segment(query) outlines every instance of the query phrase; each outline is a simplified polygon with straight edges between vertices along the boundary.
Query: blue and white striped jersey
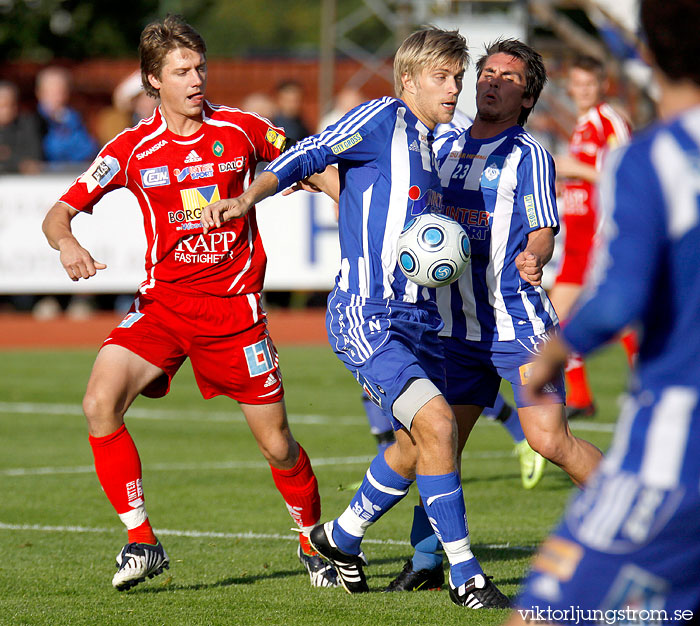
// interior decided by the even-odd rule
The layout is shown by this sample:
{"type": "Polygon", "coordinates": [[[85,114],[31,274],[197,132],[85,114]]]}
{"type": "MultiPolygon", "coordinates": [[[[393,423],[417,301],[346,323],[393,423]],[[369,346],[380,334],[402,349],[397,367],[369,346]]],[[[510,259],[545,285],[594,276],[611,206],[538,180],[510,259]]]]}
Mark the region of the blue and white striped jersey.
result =
{"type": "Polygon", "coordinates": [[[698,389],[700,385],[700,217],[700,106],[673,120],[650,129],[627,146],[611,154],[606,163],[599,189],[603,217],[591,275],[577,310],[563,332],[563,337],[574,349],[584,354],[603,344],[628,324],[640,324],[642,333],[637,371],[639,387],[646,389],[680,386],[698,389]]]}
{"type": "Polygon", "coordinates": [[[412,217],[426,211],[439,211],[442,196],[432,149],[432,133],[401,100],[387,97],[362,104],[322,132],[300,142],[265,168],[279,177],[280,190],[314,173],[323,171],[328,164],[338,163],[340,177],[339,228],[341,267],[336,282],[341,290],[363,297],[419,302],[429,299],[425,290],[407,279],[397,264],[397,240],[406,222],[412,217]]]}
{"type": "Polygon", "coordinates": [[[520,126],[515,126],[494,137],[478,140],[471,137],[469,129],[457,129],[440,136],[434,143],[443,193],[443,212],[462,223],[469,236],[472,254],[470,271],[465,272],[456,283],[436,290],[434,294],[445,326],[441,334],[474,341],[505,341],[525,338],[543,333],[559,321],[544,290],[540,287],[534,287],[520,278],[515,262],[517,255],[525,249],[529,232],[548,227],[558,230],[559,226],[554,187],[555,171],[552,156],[520,126]]]}

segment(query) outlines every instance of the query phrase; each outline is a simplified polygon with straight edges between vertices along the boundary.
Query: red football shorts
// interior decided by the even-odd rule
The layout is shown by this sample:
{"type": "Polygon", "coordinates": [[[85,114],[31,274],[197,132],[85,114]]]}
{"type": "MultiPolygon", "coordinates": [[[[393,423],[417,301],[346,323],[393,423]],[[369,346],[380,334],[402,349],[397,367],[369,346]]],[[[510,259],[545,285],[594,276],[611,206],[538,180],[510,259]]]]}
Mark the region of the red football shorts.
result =
{"type": "Polygon", "coordinates": [[[559,272],[555,283],[565,283],[583,285],[590,261],[597,224],[595,210],[592,206],[593,202],[592,191],[582,186],[567,187],[564,192],[564,212],[563,219],[566,232],[559,272]]]}
{"type": "Polygon", "coordinates": [[[284,393],[277,353],[267,331],[266,318],[260,302],[260,294],[247,294],[228,297],[202,296],[180,293],[168,288],[158,287],[147,295],[138,294],[126,316],[105,341],[102,346],[114,344],[122,346],[163,370],[164,374],[142,391],[143,396],[162,397],[168,393],[171,380],[187,357],[190,359],[198,386],[205,400],[221,394],[246,404],[268,404],[281,401],[284,393]]]}

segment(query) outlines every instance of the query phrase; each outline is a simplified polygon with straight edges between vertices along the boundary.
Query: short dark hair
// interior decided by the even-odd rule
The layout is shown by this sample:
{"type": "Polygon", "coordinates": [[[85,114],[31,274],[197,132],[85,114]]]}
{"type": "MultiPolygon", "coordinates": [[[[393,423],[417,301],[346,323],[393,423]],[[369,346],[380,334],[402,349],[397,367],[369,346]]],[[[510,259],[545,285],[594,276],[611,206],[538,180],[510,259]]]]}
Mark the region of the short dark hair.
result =
{"type": "Polygon", "coordinates": [[[591,73],[597,74],[600,81],[602,81],[605,77],[606,72],[605,65],[603,61],[595,57],[587,55],[580,55],[575,57],[571,65],[572,68],[578,68],[591,73]]]}
{"type": "Polygon", "coordinates": [[[206,56],[206,45],[200,34],[179,15],[168,14],[162,22],[156,20],[145,27],[141,34],[139,48],[141,74],[142,84],[146,93],[155,98],[159,97],[158,90],[153,87],[148,80],[148,76],[152,75],[160,79],[165,58],[169,52],[179,47],[186,48],[206,56]]]}
{"type": "Polygon", "coordinates": [[[482,71],[487,60],[490,56],[500,53],[507,54],[524,62],[526,69],[525,75],[526,81],[524,97],[533,97],[533,104],[531,108],[522,107],[518,120],[518,125],[524,125],[536,103],[547,81],[547,75],[542,56],[530,46],[516,39],[499,39],[486,46],[485,54],[476,62],[477,78],[481,76],[482,71]]]}
{"type": "Polygon", "coordinates": [[[640,19],[650,51],[654,55],[656,66],[672,81],[689,80],[700,86],[700,68],[697,61],[698,54],[697,29],[700,22],[700,3],[696,0],[642,0],[640,8],[640,19]]]}

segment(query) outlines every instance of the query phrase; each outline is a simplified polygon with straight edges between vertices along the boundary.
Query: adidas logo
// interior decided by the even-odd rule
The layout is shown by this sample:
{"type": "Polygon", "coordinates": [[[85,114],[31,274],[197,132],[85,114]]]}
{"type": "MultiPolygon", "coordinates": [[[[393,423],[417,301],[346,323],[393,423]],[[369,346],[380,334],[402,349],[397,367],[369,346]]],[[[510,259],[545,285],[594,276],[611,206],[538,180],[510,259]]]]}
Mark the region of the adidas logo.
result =
{"type": "Polygon", "coordinates": [[[191,163],[198,162],[202,161],[202,158],[198,155],[194,149],[190,151],[190,152],[186,157],[184,161],[184,163],[191,163]]]}
{"type": "Polygon", "coordinates": [[[276,376],[274,373],[270,373],[264,385],[265,388],[269,387],[277,383],[278,381],[276,376]]]}
{"type": "Polygon", "coordinates": [[[420,152],[420,147],[417,141],[415,139],[409,146],[409,151],[416,151],[420,152]]]}

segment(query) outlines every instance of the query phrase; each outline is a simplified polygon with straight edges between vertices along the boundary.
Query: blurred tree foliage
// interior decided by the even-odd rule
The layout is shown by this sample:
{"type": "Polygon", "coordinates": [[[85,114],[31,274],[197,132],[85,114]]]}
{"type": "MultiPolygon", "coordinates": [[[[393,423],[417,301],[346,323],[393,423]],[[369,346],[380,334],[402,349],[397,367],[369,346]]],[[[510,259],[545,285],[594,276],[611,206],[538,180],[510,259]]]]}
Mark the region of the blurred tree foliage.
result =
{"type": "MultiPolygon", "coordinates": [[[[317,53],[320,37],[320,0],[124,0],[120,1],[98,0],[0,0],[0,55],[7,60],[22,58],[44,62],[54,58],[80,59],[90,57],[135,57],[140,32],[147,23],[170,12],[180,14],[206,38],[209,57],[234,57],[277,54],[312,55],[317,53]]],[[[369,19],[358,28],[355,37],[363,46],[376,47],[391,33],[377,19],[369,19]]],[[[360,0],[336,0],[338,19],[362,6],[360,0]]]]}

